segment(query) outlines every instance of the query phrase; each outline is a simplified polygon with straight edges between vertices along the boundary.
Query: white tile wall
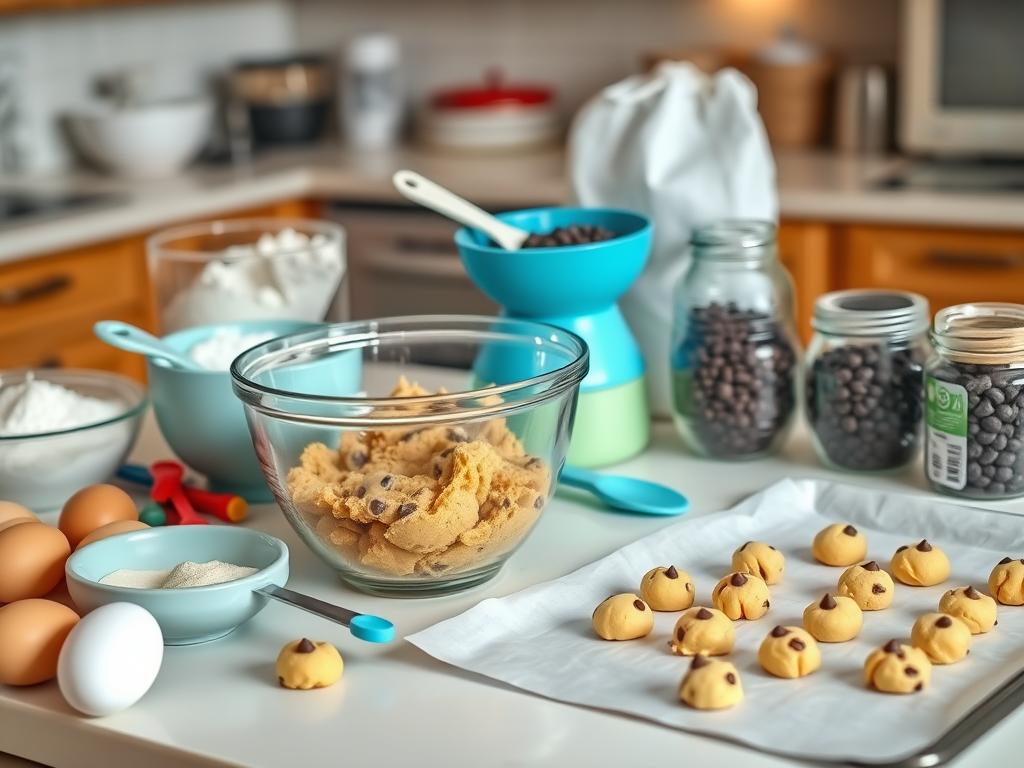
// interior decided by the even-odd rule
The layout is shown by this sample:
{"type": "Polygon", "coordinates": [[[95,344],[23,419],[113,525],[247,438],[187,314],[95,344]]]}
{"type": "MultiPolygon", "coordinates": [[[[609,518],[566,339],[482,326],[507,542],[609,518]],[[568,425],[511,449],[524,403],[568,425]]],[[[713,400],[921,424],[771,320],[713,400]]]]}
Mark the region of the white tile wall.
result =
{"type": "Polygon", "coordinates": [[[0,26],[0,57],[13,58],[20,75],[20,140],[30,170],[44,171],[63,167],[69,162],[69,150],[60,129],[58,116],[69,106],[88,99],[95,75],[125,68],[142,68],[156,93],[181,95],[204,88],[211,75],[243,55],[288,51],[295,40],[293,8],[286,0],[224,0],[217,2],[172,4],[5,18],[0,26]]]}

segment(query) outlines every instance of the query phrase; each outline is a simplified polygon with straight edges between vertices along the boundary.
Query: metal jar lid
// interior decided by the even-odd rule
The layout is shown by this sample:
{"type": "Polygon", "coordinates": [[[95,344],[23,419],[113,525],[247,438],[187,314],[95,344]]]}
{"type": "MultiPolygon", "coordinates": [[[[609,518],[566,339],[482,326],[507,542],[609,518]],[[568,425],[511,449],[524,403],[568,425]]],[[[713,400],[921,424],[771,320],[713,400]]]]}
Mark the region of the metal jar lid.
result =
{"type": "Polygon", "coordinates": [[[931,335],[934,344],[941,353],[958,362],[981,364],[1024,364],[1024,305],[1010,303],[978,302],[947,307],[936,314],[931,335]]]}
{"type": "Polygon", "coordinates": [[[820,296],[816,302],[812,324],[815,330],[828,335],[841,336],[902,337],[914,336],[926,332],[929,324],[929,307],[927,299],[917,293],[871,289],[857,289],[832,292],[820,296]]]}

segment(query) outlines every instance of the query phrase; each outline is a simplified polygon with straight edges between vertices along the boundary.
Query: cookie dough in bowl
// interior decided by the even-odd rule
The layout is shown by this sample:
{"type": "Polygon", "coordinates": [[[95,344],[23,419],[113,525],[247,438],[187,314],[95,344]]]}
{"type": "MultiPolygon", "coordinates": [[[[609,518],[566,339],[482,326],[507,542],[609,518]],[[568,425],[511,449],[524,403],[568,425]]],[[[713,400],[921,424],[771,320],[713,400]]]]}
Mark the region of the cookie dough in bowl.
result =
{"type": "Polygon", "coordinates": [[[997,603],[992,597],[981,592],[972,586],[954,588],[944,593],[939,603],[938,610],[964,622],[972,634],[980,634],[989,632],[998,624],[997,617],[997,603]]]}
{"type": "Polygon", "coordinates": [[[239,356],[232,367],[233,385],[245,408],[260,463],[284,514],[306,544],[352,585],[367,592],[397,596],[430,596],[467,588],[492,578],[534,528],[554,489],[554,470],[564,462],[576,393],[588,365],[585,343],[567,331],[527,321],[453,316],[422,316],[324,326],[267,342],[239,356]],[[337,371],[348,371],[343,382],[337,371]]]}

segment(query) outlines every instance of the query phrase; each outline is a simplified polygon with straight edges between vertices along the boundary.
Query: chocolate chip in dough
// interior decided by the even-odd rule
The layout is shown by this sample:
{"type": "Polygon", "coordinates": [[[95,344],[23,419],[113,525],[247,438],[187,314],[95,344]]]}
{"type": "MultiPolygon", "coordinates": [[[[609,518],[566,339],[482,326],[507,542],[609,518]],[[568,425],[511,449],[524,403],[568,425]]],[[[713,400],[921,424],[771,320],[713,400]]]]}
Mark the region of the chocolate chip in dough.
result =
{"type": "Polygon", "coordinates": [[[664,571],[665,576],[670,579],[678,579],[678,571],[674,565],[664,571]]]}
{"type": "Polygon", "coordinates": [[[916,548],[918,551],[925,552],[929,552],[933,550],[932,546],[927,540],[923,539],[917,544],[916,548]]]}
{"type": "Polygon", "coordinates": [[[315,644],[306,638],[302,638],[300,642],[296,645],[295,650],[298,653],[312,653],[316,648],[315,644]]]}
{"type": "Polygon", "coordinates": [[[890,639],[883,647],[883,651],[887,653],[891,653],[899,655],[903,654],[901,645],[898,640],[894,639],[890,639]]]}
{"type": "Polygon", "coordinates": [[[872,587],[872,594],[882,594],[886,592],[886,588],[882,585],[878,583],[874,583],[872,587]]]}
{"type": "Polygon", "coordinates": [[[952,624],[952,619],[948,616],[943,616],[935,621],[935,626],[939,628],[949,628],[952,624]]]}
{"type": "Polygon", "coordinates": [[[700,608],[696,614],[695,613],[695,618],[701,620],[707,620],[712,619],[713,615],[708,609],[704,608],[700,608]]]}
{"type": "Polygon", "coordinates": [[[357,498],[362,498],[366,495],[367,490],[365,486],[359,486],[354,493],[357,498]]]}
{"type": "Polygon", "coordinates": [[[737,587],[742,586],[747,583],[748,580],[746,575],[737,572],[733,574],[730,580],[730,584],[737,587]]]}
{"type": "Polygon", "coordinates": [[[416,503],[412,502],[408,502],[401,505],[398,510],[398,518],[404,518],[414,513],[418,508],[416,503]]]}
{"type": "Polygon", "coordinates": [[[360,451],[355,451],[349,455],[349,461],[348,461],[350,468],[358,470],[362,468],[366,463],[368,458],[366,452],[359,450],[360,451]]]}
{"type": "Polygon", "coordinates": [[[707,666],[710,662],[706,655],[702,654],[695,655],[691,664],[691,669],[698,669],[702,667],[707,666]]]}
{"type": "Polygon", "coordinates": [[[915,667],[909,665],[904,668],[905,674],[909,677],[914,677],[918,676],[919,672],[915,667]]]}
{"type": "Polygon", "coordinates": [[[371,513],[376,516],[383,514],[386,509],[386,503],[379,499],[372,499],[369,503],[369,509],[371,513]]]}
{"type": "Polygon", "coordinates": [[[726,682],[731,685],[736,685],[736,677],[734,673],[728,672],[725,676],[726,682]]]}
{"type": "Polygon", "coordinates": [[[1012,559],[1008,557],[1004,557],[1003,559],[999,561],[999,565],[1001,565],[1009,563],[1013,560],[1012,559]]]}
{"type": "Polygon", "coordinates": [[[964,595],[968,598],[974,600],[981,599],[982,595],[972,586],[968,586],[964,591],[964,595]]]}
{"type": "Polygon", "coordinates": [[[788,646],[795,651],[799,652],[803,651],[806,647],[805,642],[798,638],[794,638],[789,641],[788,646]]]}
{"type": "Polygon", "coordinates": [[[915,686],[914,691],[916,692],[920,692],[923,688],[923,682],[920,682],[915,686]]]}
{"type": "Polygon", "coordinates": [[[861,566],[865,570],[874,572],[880,570],[880,568],[876,561],[868,561],[861,566]]]}
{"type": "Polygon", "coordinates": [[[679,626],[676,631],[676,637],[679,642],[683,642],[685,635],[685,628],[679,626]]]}
{"type": "Polygon", "coordinates": [[[826,594],[822,599],[819,604],[820,608],[827,610],[831,610],[837,608],[837,603],[831,594],[826,594]]]}
{"type": "Polygon", "coordinates": [[[635,608],[640,611],[644,611],[646,609],[646,605],[641,599],[637,599],[632,602],[635,608]]]}
{"type": "Polygon", "coordinates": [[[844,534],[852,537],[857,535],[858,533],[857,529],[852,525],[846,525],[842,531],[844,534]]]}
{"type": "Polygon", "coordinates": [[[907,550],[909,547],[906,545],[901,545],[901,546],[897,548],[896,552],[898,553],[907,550]]]}
{"type": "Polygon", "coordinates": [[[780,625],[776,625],[771,631],[770,635],[777,638],[782,637],[788,634],[788,630],[784,627],[780,625]]]}
{"type": "Polygon", "coordinates": [[[767,600],[765,600],[763,604],[763,607],[767,609],[770,607],[770,602],[767,600]]]}

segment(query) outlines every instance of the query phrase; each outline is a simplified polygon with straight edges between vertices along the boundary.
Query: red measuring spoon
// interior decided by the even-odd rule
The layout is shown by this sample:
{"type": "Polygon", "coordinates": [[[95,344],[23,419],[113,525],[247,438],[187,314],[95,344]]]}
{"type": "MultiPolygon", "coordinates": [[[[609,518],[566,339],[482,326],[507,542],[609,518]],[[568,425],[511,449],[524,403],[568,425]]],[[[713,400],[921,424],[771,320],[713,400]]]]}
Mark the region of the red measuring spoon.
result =
{"type": "Polygon", "coordinates": [[[207,520],[199,515],[192,506],[185,494],[182,484],[184,469],[182,465],[174,461],[157,461],[150,466],[150,472],[153,478],[153,485],[149,494],[153,500],[162,503],[170,503],[178,515],[178,525],[203,525],[208,524],[207,520]]]}

